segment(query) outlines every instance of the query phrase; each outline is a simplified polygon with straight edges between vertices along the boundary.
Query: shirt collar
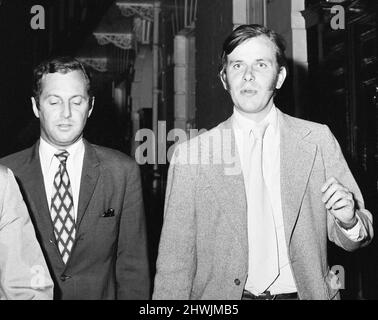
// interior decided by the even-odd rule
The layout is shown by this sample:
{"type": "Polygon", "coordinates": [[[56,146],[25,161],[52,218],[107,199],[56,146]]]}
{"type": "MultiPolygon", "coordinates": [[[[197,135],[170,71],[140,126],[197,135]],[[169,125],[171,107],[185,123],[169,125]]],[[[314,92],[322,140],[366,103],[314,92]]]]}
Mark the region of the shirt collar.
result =
{"type": "Polygon", "coordinates": [[[41,137],[40,140],[39,150],[40,156],[41,165],[45,168],[49,168],[53,159],[55,154],[60,151],[62,150],[66,150],[70,155],[68,159],[72,159],[77,157],[76,156],[83,150],[84,150],[84,143],[82,138],[81,138],[73,144],[64,148],[58,149],[50,144],[45,140],[41,137]]]}
{"type": "MultiPolygon", "coordinates": [[[[257,126],[258,124],[257,122],[250,119],[241,114],[241,112],[235,107],[234,106],[233,117],[233,122],[236,129],[243,130],[249,130],[257,126]]],[[[278,114],[277,109],[274,104],[271,109],[264,119],[261,121],[268,122],[268,129],[269,127],[273,129],[273,133],[277,133],[278,127],[278,114]]]]}

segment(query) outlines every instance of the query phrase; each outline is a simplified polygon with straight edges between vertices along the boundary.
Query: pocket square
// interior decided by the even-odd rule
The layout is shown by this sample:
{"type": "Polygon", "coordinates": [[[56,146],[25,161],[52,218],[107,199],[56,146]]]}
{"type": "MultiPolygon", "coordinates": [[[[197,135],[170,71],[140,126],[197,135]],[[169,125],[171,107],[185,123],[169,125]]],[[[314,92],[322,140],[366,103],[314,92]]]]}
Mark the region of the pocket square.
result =
{"type": "Polygon", "coordinates": [[[115,214],[115,210],[112,208],[109,209],[103,213],[102,217],[113,217],[115,214]]]}

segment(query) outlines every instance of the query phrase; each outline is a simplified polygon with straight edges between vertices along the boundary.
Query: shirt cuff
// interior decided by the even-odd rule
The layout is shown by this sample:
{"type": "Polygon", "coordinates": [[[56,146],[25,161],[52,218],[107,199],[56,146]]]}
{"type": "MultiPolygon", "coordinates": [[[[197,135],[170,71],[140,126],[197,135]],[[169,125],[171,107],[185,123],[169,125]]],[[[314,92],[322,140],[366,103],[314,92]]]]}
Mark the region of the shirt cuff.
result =
{"type": "Polygon", "coordinates": [[[363,225],[358,214],[356,214],[357,220],[358,220],[356,224],[353,228],[347,230],[342,227],[338,222],[338,224],[343,233],[352,241],[357,242],[363,240],[364,236],[363,237],[363,232],[361,232],[363,229],[363,225]]]}

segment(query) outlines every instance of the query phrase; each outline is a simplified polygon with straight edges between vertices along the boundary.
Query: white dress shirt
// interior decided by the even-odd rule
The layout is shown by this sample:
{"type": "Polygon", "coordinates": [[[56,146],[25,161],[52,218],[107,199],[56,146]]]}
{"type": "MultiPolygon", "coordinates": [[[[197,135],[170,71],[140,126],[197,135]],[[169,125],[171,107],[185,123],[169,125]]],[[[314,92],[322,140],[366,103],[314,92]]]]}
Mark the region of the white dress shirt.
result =
{"type": "Polygon", "coordinates": [[[50,210],[51,204],[51,200],[53,189],[53,181],[59,166],[60,162],[54,154],[58,153],[65,150],[69,153],[66,164],[67,171],[70,179],[74,206],[74,216],[76,222],[77,216],[78,204],[81,178],[83,163],[85,149],[84,144],[82,139],[80,139],[72,145],[65,148],[57,149],[48,143],[42,138],[40,138],[39,153],[40,160],[48,205],[50,210]]]}
{"type": "MultiPolygon", "coordinates": [[[[277,110],[274,105],[264,120],[268,123],[263,142],[263,170],[264,178],[271,201],[274,216],[278,245],[279,267],[280,273],[268,290],[273,294],[289,293],[298,291],[297,290],[289,259],[285,237],[281,199],[280,168],[280,129],[277,110]]],[[[232,120],[236,143],[240,157],[243,174],[246,177],[246,171],[248,167],[243,163],[245,158],[243,155],[244,151],[243,142],[246,132],[248,132],[257,124],[253,120],[249,119],[244,116],[234,107],[233,117],[232,120]]],[[[354,228],[342,231],[352,240],[357,241],[359,237],[361,225],[360,220],[354,228]]],[[[247,276],[245,289],[257,295],[261,293],[255,290],[253,284],[247,276]]],[[[253,253],[249,252],[250,259],[253,259],[253,253]]],[[[247,216],[253,214],[247,209],[247,216]]],[[[247,208],[249,207],[247,202],[247,208]]]]}

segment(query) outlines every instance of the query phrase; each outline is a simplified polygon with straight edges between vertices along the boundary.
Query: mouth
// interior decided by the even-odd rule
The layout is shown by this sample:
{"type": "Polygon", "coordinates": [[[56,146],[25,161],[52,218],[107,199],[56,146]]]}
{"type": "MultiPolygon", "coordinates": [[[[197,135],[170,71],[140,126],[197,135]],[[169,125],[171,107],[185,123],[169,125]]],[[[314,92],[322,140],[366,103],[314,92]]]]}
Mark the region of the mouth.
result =
{"type": "Polygon", "coordinates": [[[71,124],[60,124],[56,126],[60,129],[60,130],[65,131],[69,130],[72,126],[71,124]]]}
{"type": "Polygon", "coordinates": [[[254,89],[243,89],[242,91],[241,89],[241,94],[243,95],[252,96],[256,95],[258,91],[254,89]]]}

